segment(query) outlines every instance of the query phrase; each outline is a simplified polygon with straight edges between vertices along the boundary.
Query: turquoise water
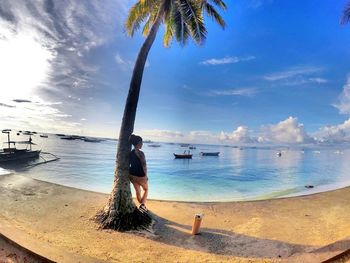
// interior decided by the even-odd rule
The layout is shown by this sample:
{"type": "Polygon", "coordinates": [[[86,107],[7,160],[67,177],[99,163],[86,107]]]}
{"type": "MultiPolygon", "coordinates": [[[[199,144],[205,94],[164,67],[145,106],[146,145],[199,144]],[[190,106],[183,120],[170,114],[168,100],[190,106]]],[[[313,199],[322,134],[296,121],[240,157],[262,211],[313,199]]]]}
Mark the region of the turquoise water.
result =
{"type": "MultiPolygon", "coordinates": [[[[181,153],[185,150],[178,144],[168,144],[162,143],[160,148],[151,148],[145,143],[143,149],[146,155],[149,174],[150,192],[149,197],[153,199],[191,201],[225,201],[265,199],[288,195],[306,194],[350,185],[350,150],[344,149],[340,152],[336,152],[336,149],[329,149],[286,150],[282,152],[282,156],[278,158],[276,149],[243,149],[221,146],[197,145],[197,149],[191,151],[194,155],[192,160],[174,159],[173,153],[181,153]],[[220,151],[220,157],[202,157],[198,154],[202,151],[220,151]],[[306,189],[304,185],[314,185],[314,189],[306,189]]],[[[98,143],[91,143],[78,140],[72,141],[61,140],[55,135],[51,135],[47,140],[36,135],[33,139],[43,151],[50,152],[60,157],[59,161],[37,166],[29,169],[16,170],[15,172],[23,175],[50,182],[100,192],[109,193],[112,187],[116,149],[116,141],[108,140],[98,143]]],[[[0,170],[0,174],[5,172],[0,170]]]]}

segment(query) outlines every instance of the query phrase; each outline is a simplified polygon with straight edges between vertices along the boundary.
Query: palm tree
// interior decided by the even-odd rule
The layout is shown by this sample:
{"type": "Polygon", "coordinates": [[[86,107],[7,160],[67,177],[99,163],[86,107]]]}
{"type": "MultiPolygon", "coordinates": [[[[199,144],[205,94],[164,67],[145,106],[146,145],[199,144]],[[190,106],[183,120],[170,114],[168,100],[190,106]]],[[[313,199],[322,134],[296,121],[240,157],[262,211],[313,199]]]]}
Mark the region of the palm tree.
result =
{"type": "Polygon", "coordinates": [[[226,4],[221,0],[138,0],[130,9],[125,25],[128,33],[131,37],[143,25],[143,34],[146,38],[140,50],[134,67],[127,98],[120,130],[115,169],[115,176],[113,188],[107,204],[103,210],[97,215],[97,219],[102,228],[110,228],[122,231],[146,227],[153,221],[149,215],[138,210],[132,200],[129,178],[129,154],[131,146],[128,140],[133,131],[140,89],[144,68],[149,51],[155,39],[159,28],[162,23],[165,25],[165,33],[163,39],[164,46],[169,47],[173,37],[184,46],[190,37],[199,45],[203,43],[206,38],[207,31],[204,22],[204,14],[208,15],[224,29],[226,23],[214,7],[218,7],[222,10],[226,10],[226,4]]]}
{"type": "Polygon", "coordinates": [[[343,11],[342,17],[341,20],[341,24],[344,24],[349,23],[350,19],[350,0],[347,5],[345,7],[343,11]]]}

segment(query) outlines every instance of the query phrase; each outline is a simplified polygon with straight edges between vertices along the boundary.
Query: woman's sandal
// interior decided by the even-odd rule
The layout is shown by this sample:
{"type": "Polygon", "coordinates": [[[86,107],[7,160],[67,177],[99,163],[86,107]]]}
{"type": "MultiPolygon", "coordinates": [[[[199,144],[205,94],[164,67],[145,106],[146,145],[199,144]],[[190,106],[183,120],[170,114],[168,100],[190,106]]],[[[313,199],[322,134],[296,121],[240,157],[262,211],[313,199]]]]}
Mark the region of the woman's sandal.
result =
{"type": "Polygon", "coordinates": [[[144,211],[147,212],[148,210],[145,205],[146,204],[140,204],[139,209],[144,211]]]}

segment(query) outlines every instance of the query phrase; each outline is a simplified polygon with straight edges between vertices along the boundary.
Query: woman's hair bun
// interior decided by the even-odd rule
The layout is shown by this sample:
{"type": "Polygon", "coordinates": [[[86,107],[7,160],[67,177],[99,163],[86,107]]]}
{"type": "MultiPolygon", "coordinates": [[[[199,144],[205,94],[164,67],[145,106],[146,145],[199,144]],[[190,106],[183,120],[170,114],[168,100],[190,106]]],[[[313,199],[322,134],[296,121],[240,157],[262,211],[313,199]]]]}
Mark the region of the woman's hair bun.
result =
{"type": "Polygon", "coordinates": [[[142,137],[132,134],[131,134],[129,138],[129,142],[133,145],[135,146],[139,143],[142,142],[142,137]]]}

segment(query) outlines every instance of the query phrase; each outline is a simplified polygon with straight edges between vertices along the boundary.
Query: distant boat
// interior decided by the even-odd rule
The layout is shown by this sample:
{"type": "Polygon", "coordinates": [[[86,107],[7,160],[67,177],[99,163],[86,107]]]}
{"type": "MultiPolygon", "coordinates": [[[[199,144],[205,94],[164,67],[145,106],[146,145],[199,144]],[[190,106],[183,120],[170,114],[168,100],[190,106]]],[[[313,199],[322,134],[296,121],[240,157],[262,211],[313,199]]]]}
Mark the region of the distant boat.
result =
{"type": "Polygon", "coordinates": [[[48,135],[40,135],[40,137],[44,138],[48,138],[48,135]]]}
{"type": "Polygon", "coordinates": [[[193,149],[192,150],[197,148],[194,146],[190,146],[189,149],[193,149]]]}
{"type": "Polygon", "coordinates": [[[188,147],[190,145],[188,144],[180,144],[181,147],[188,147]]]}
{"type": "Polygon", "coordinates": [[[190,154],[175,154],[174,152],[175,159],[192,159],[192,156],[194,155],[190,154]]]}
{"type": "Polygon", "coordinates": [[[153,143],[153,141],[149,140],[144,140],[143,143],[153,143]]]}
{"type": "Polygon", "coordinates": [[[89,142],[98,143],[104,140],[100,139],[92,138],[85,138],[83,139],[85,142],[89,142]]]}
{"type": "Polygon", "coordinates": [[[201,152],[200,154],[203,156],[219,156],[220,152],[201,152]]]}
{"type": "Polygon", "coordinates": [[[73,136],[62,136],[61,139],[66,140],[76,140],[77,138],[73,136]]]}
{"type": "Polygon", "coordinates": [[[28,141],[20,142],[11,141],[10,138],[10,134],[11,130],[10,129],[6,129],[1,132],[7,134],[8,139],[6,143],[7,143],[8,147],[3,149],[0,153],[0,163],[6,163],[25,160],[38,158],[41,151],[39,150],[32,150],[31,146],[33,145],[31,137],[30,136],[28,141]],[[17,149],[15,145],[17,143],[22,143],[30,145],[30,149],[17,149]]]}
{"type": "Polygon", "coordinates": [[[280,157],[282,156],[282,152],[280,150],[278,153],[277,151],[277,156],[280,157]]]}
{"type": "Polygon", "coordinates": [[[55,134],[60,137],[65,136],[67,135],[64,134],[55,134]]]}
{"type": "Polygon", "coordinates": [[[148,147],[161,147],[161,145],[159,144],[152,144],[148,145],[148,147]]]}

